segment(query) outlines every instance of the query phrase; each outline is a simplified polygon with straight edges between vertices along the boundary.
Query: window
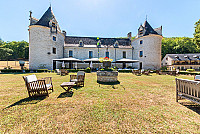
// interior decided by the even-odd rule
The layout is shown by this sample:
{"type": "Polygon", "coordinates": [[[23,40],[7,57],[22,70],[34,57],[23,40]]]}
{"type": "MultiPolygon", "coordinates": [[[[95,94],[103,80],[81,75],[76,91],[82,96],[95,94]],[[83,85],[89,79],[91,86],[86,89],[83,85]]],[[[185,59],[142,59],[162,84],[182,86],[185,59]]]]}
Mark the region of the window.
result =
{"type": "Polygon", "coordinates": [[[53,40],[56,41],[56,37],[54,36],[53,35],[53,40]]]}
{"type": "Polygon", "coordinates": [[[119,44],[117,40],[114,44],[114,48],[118,48],[118,44],[119,44]]]}
{"type": "Polygon", "coordinates": [[[79,42],[79,47],[83,47],[83,41],[81,39],[79,42]]]}
{"type": "Polygon", "coordinates": [[[53,54],[56,54],[56,48],[53,47],[53,54]]]}
{"type": "Polygon", "coordinates": [[[139,57],[143,57],[143,51],[140,51],[139,53],[139,57]]]}
{"type": "Polygon", "coordinates": [[[56,28],[56,25],[53,21],[52,23],[52,27],[56,28]]]}
{"type": "Polygon", "coordinates": [[[71,50],[69,50],[69,57],[73,57],[73,51],[71,50]]]}
{"type": "Polygon", "coordinates": [[[123,51],[123,58],[126,58],[126,51],[123,51]]]}
{"type": "Polygon", "coordinates": [[[166,61],[168,61],[168,58],[166,58],[166,61]]]}
{"type": "Polygon", "coordinates": [[[93,51],[89,51],[89,58],[93,58],[93,51]]]}
{"type": "Polygon", "coordinates": [[[106,57],[110,58],[109,57],[109,52],[106,52],[106,57]]]}
{"type": "Polygon", "coordinates": [[[143,40],[140,40],[140,44],[143,44],[143,40]]]}

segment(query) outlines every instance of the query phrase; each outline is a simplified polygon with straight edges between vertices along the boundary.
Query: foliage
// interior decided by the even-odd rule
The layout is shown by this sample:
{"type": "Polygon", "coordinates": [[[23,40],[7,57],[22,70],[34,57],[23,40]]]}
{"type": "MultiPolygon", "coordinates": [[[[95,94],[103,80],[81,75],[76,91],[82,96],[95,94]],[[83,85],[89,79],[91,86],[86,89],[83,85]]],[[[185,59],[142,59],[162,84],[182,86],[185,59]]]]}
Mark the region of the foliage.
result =
{"type": "Polygon", "coordinates": [[[192,53],[196,53],[200,52],[200,51],[199,47],[195,44],[193,42],[192,38],[186,37],[172,37],[170,38],[163,38],[162,43],[162,58],[167,54],[179,54],[192,53]]]}
{"type": "Polygon", "coordinates": [[[132,73],[132,70],[121,69],[123,70],[118,70],[118,72],[123,73],[132,73]]]}
{"type": "Polygon", "coordinates": [[[91,68],[89,67],[88,66],[85,70],[85,72],[90,73],[91,73],[91,68]]]}
{"type": "Polygon", "coordinates": [[[100,71],[114,71],[116,69],[110,68],[102,68],[104,69],[100,69],[100,71]]]}
{"type": "Polygon", "coordinates": [[[195,44],[199,46],[200,48],[200,18],[195,24],[195,31],[193,40],[195,44]]]}
{"type": "Polygon", "coordinates": [[[186,71],[190,72],[194,72],[196,70],[194,69],[187,69],[186,71]]]}
{"type": "Polygon", "coordinates": [[[0,60],[7,59],[8,59],[8,57],[12,55],[13,51],[13,50],[8,48],[0,47],[0,60]]]}
{"type": "Polygon", "coordinates": [[[110,61],[111,62],[114,60],[107,57],[103,58],[102,57],[98,59],[100,60],[98,61],[103,62],[110,61]]]}
{"type": "Polygon", "coordinates": [[[0,59],[3,60],[7,59],[7,58],[4,57],[8,57],[8,59],[18,59],[19,58],[28,59],[29,57],[29,46],[28,42],[24,41],[20,41],[16,42],[17,41],[7,42],[3,42],[1,39],[0,44],[0,48],[5,50],[0,50],[5,52],[6,51],[8,53],[9,50],[9,54],[4,54],[6,53],[0,55],[0,59]],[[12,49],[12,54],[11,52],[12,49]]]}
{"type": "Polygon", "coordinates": [[[166,68],[168,67],[164,66],[159,69],[164,71],[168,69],[166,68]]]}

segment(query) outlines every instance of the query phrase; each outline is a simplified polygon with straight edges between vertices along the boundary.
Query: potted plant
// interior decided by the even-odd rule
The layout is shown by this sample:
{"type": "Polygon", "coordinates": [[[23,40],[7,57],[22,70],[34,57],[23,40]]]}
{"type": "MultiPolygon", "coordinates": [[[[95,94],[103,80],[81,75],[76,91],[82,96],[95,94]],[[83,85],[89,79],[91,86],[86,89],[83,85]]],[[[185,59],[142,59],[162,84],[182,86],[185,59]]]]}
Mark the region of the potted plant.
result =
{"type": "Polygon", "coordinates": [[[107,68],[111,67],[111,62],[114,60],[107,57],[104,58],[100,58],[99,61],[103,63],[103,67],[105,67],[105,69],[109,69],[107,68]]]}

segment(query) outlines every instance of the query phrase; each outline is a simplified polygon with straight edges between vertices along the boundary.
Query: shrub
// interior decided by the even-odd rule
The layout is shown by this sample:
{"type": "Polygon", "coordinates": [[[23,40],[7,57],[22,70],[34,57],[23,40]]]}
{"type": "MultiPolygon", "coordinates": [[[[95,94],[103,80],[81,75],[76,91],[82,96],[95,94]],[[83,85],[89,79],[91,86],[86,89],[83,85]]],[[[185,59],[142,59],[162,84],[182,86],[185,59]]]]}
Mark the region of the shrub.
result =
{"type": "Polygon", "coordinates": [[[43,72],[47,72],[49,70],[47,69],[38,69],[37,71],[38,73],[43,72]]]}
{"type": "Polygon", "coordinates": [[[88,66],[85,70],[85,72],[90,73],[91,73],[91,68],[89,67],[88,66]]]}
{"type": "Polygon", "coordinates": [[[118,70],[118,72],[125,73],[132,73],[132,70],[127,70],[123,69],[125,70],[118,70]]]}
{"type": "Polygon", "coordinates": [[[102,71],[114,71],[116,69],[110,68],[108,69],[99,69],[102,71]]]}
{"type": "Polygon", "coordinates": [[[196,70],[192,69],[187,69],[186,71],[190,72],[194,72],[196,70]]]}

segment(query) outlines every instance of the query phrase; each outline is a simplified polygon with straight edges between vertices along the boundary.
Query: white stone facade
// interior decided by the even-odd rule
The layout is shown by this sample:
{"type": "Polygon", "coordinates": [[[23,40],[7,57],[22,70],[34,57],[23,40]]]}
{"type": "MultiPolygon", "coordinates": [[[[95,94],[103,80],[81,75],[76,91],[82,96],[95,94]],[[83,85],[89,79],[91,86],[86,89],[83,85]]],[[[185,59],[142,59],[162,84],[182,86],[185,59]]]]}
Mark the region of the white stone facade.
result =
{"type": "Polygon", "coordinates": [[[140,63],[142,63],[142,69],[160,69],[161,65],[161,48],[162,38],[164,38],[160,35],[156,35],[152,34],[150,35],[141,37],[134,40],[133,39],[132,46],[134,47],[134,51],[133,56],[135,59],[140,61],[141,62],[137,64],[136,63],[134,67],[136,68],[140,68],[140,63]],[[143,56],[140,57],[140,51],[144,52],[143,53],[143,56]],[[143,43],[140,43],[141,42],[143,43]]]}
{"type": "MultiPolygon", "coordinates": [[[[131,33],[128,34],[128,38],[105,38],[85,37],[66,36],[66,32],[64,31],[61,33],[58,23],[50,7],[39,20],[31,16],[32,12],[30,12],[29,40],[29,67],[31,70],[40,69],[44,69],[44,68],[52,70],[53,68],[53,59],[69,58],[69,51],[73,51],[73,57],[82,60],[89,59],[89,51],[93,52],[92,58],[98,58],[98,49],[97,45],[99,41],[102,42],[101,46],[99,49],[99,57],[106,57],[106,52],[109,52],[109,58],[113,59],[113,61],[118,60],[125,58],[135,60],[139,60],[139,63],[130,63],[126,64],[126,67],[131,66],[135,68],[146,69],[160,69],[161,65],[161,53],[162,31],[162,27],[155,29],[153,29],[147,21],[138,29],[138,34],[134,40],[131,40],[131,33]],[[140,57],[140,51],[144,54],[140,57]],[[79,45],[81,41],[83,46],[79,45]],[[117,47],[114,45],[118,44],[117,47]],[[125,56],[122,54],[125,53],[125,56]]],[[[89,64],[83,63],[78,63],[78,68],[85,68],[89,66],[89,64]]],[[[122,63],[112,63],[113,68],[115,65],[119,68],[122,68],[122,63]]],[[[61,62],[56,61],[56,68],[61,68],[61,62]]],[[[96,68],[100,65],[98,64],[94,64],[93,67],[96,68]]],[[[69,67],[66,62],[67,67],[69,67]]]]}
{"type": "Polygon", "coordinates": [[[42,26],[36,25],[31,25],[33,26],[29,26],[29,66],[30,70],[41,69],[47,68],[45,69],[52,69],[53,63],[53,59],[55,59],[62,58],[63,56],[64,38],[64,35],[61,33],[60,32],[56,33],[52,33],[50,32],[50,28],[42,26]],[[53,48],[56,48],[56,54],[53,53],[53,48]],[[56,41],[53,40],[53,36],[56,37],[56,41]]]}

